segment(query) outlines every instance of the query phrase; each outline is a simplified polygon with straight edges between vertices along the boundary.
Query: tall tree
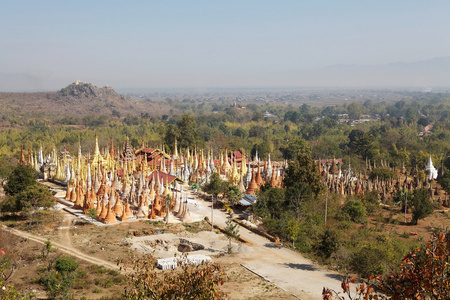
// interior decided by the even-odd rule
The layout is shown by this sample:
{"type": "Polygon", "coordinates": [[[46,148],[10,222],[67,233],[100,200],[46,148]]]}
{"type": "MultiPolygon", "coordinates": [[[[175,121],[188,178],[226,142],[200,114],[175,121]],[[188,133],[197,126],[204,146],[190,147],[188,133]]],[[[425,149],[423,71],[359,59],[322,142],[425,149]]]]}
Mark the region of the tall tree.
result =
{"type": "Polygon", "coordinates": [[[429,193],[427,189],[416,189],[413,193],[412,202],[411,200],[412,210],[412,223],[417,226],[418,220],[425,218],[433,212],[433,208],[432,204],[429,199],[429,193]]]}
{"type": "Polygon", "coordinates": [[[301,209],[304,202],[312,198],[312,191],[311,187],[304,182],[297,182],[287,188],[285,192],[285,197],[290,207],[294,210],[297,221],[300,217],[301,209]]]}
{"type": "Polygon", "coordinates": [[[228,183],[224,181],[221,179],[219,174],[217,173],[213,173],[210,177],[209,182],[207,183],[203,186],[203,190],[208,193],[217,197],[218,194],[224,194],[227,192],[228,188],[228,183]]]}
{"type": "Polygon", "coordinates": [[[300,153],[309,152],[309,154],[311,150],[309,146],[305,140],[298,137],[294,137],[293,139],[289,141],[286,145],[280,147],[280,151],[283,153],[283,157],[286,159],[291,160],[295,158],[296,158],[297,154],[300,153]]]}
{"type": "Polygon", "coordinates": [[[32,168],[26,165],[17,165],[8,177],[8,181],[4,189],[7,195],[13,196],[28,187],[36,184],[37,175],[36,171],[32,168]]]}
{"type": "Polygon", "coordinates": [[[347,108],[349,117],[352,120],[356,120],[360,118],[364,108],[361,104],[353,102],[349,104],[347,108]]]}
{"type": "Polygon", "coordinates": [[[278,219],[282,214],[285,210],[285,189],[269,187],[268,189],[261,190],[259,195],[258,200],[253,207],[253,211],[258,215],[265,218],[269,217],[274,219],[278,219]]]}
{"type": "Polygon", "coordinates": [[[227,198],[233,206],[241,200],[242,196],[242,194],[238,187],[234,185],[229,185],[226,192],[226,196],[227,198]]]}
{"type": "MultiPolygon", "coordinates": [[[[180,137],[180,132],[178,127],[172,124],[168,124],[165,130],[165,134],[164,139],[165,145],[168,145],[172,151],[172,153],[175,149],[174,148],[175,139],[179,139],[180,137]]],[[[168,148],[167,151],[169,150],[168,148]]]]}
{"type": "MultiPolygon", "coordinates": [[[[310,187],[312,192],[317,196],[324,186],[321,182],[320,177],[317,166],[311,156],[310,149],[307,145],[305,147],[306,142],[303,140],[301,140],[299,145],[292,145],[292,147],[298,149],[296,154],[293,160],[289,161],[288,167],[286,171],[286,176],[284,179],[284,186],[287,188],[292,187],[296,185],[301,182],[305,184],[310,187]]],[[[287,151],[292,151],[292,149],[287,151]]]]}
{"type": "Polygon", "coordinates": [[[177,124],[177,126],[179,130],[180,138],[179,143],[180,141],[180,146],[184,148],[191,147],[191,148],[195,147],[198,143],[199,142],[198,137],[198,130],[197,125],[195,119],[192,115],[188,114],[183,114],[180,120],[177,124]]]}

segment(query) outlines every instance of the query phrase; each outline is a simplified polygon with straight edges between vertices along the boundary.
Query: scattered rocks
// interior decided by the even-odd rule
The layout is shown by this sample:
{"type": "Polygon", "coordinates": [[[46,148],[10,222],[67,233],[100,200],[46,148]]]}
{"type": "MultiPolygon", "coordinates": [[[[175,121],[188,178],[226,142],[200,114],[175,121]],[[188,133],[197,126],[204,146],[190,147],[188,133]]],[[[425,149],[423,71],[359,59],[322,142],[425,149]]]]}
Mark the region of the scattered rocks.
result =
{"type": "Polygon", "coordinates": [[[180,243],[178,247],[178,251],[183,252],[189,252],[201,250],[204,250],[205,248],[202,244],[191,242],[188,240],[181,238],[180,239],[180,243]]]}
{"type": "Polygon", "coordinates": [[[151,230],[137,230],[133,231],[131,230],[127,232],[128,234],[136,237],[145,236],[151,235],[155,233],[151,230]]]}
{"type": "Polygon", "coordinates": [[[193,250],[192,246],[188,244],[179,244],[177,250],[180,252],[192,252],[193,250]]]}

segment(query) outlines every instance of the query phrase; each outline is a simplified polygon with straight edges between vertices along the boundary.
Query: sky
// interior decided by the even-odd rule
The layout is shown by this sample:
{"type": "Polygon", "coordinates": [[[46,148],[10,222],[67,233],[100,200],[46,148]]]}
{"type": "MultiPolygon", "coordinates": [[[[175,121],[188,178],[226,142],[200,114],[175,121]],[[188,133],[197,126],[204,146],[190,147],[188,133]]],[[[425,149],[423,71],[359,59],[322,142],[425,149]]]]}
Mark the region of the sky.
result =
{"type": "MultiPolygon", "coordinates": [[[[100,86],[109,85],[115,88],[250,87],[277,87],[303,85],[297,74],[307,77],[308,72],[338,65],[383,65],[399,62],[411,63],[436,58],[450,56],[450,1],[414,0],[345,0],[324,1],[318,0],[228,1],[174,1],[168,0],[160,1],[48,1],[44,0],[12,1],[0,0],[0,91],[57,90],[78,79],[100,86]]],[[[319,77],[316,84],[322,84],[319,77]]]]}

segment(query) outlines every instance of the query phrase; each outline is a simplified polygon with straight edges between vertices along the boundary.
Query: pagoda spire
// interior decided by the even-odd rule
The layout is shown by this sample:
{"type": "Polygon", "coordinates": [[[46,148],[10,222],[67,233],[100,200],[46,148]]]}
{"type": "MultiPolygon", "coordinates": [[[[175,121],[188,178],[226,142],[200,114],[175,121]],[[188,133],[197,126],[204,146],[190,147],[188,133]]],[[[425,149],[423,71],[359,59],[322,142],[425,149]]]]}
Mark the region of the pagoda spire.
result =
{"type": "Polygon", "coordinates": [[[175,154],[173,154],[176,160],[178,157],[178,153],[177,144],[177,140],[175,137],[174,146],[174,151],[173,153],[175,154]]]}
{"type": "MultiPolygon", "coordinates": [[[[252,173],[252,177],[247,189],[246,193],[249,194],[254,195],[259,188],[258,184],[256,183],[254,169],[253,171],[253,166],[251,172],[252,173]]],[[[258,167],[259,169],[259,166],[258,167]]]]}
{"type": "Polygon", "coordinates": [[[21,150],[21,154],[20,158],[18,162],[19,164],[26,165],[25,157],[24,156],[23,145],[22,143],[21,150]]]}

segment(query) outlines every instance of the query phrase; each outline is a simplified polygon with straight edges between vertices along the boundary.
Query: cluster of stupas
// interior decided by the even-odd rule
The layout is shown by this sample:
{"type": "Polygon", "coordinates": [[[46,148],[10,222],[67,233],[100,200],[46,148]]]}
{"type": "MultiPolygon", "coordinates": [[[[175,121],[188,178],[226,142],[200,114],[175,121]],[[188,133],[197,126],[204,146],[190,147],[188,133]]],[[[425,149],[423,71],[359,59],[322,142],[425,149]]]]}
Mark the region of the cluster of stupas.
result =
{"type": "Polygon", "coordinates": [[[185,149],[184,155],[180,155],[176,143],[172,154],[167,154],[163,149],[147,147],[143,144],[139,149],[134,150],[128,139],[122,144],[122,151],[114,147],[112,137],[110,147],[101,152],[96,135],[94,154],[83,155],[79,145],[77,156],[71,156],[65,148],[57,153],[55,148],[44,158],[42,146],[36,154],[29,153],[26,161],[23,149],[20,161],[30,165],[42,174],[44,179],[54,181],[67,186],[65,199],[74,203],[72,208],[87,211],[95,207],[99,220],[106,223],[113,223],[131,218],[147,218],[151,219],[174,216],[187,223],[191,218],[186,202],[182,197],[182,183],[193,182],[201,183],[208,182],[211,175],[216,172],[231,184],[238,186],[241,192],[254,195],[264,183],[268,183],[274,187],[282,187],[286,162],[272,162],[269,154],[263,162],[256,156],[252,162],[240,151],[230,152],[226,150],[215,159],[211,151],[185,149]]]}
{"type": "Polygon", "coordinates": [[[376,162],[371,163],[370,160],[366,160],[365,170],[356,174],[352,171],[350,166],[342,173],[342,160],[318,160],[318,166],[324,182],[329,191],[341,195],[354,195],[363,194],[375,191],[379,193],[382,201],[390,199],[400,190],[406,190],[411,192],[415,189],[423,188],[429,190],[430,198],[440,200],[442,205],[449,206],[447,196],[444,191],[439,189],[435,181],[438,177],[443,175],[444,170],[442,165],[439,171],[434,167],[430,156],[425,170],[426,174],[424,183],[419,178],[419,173],[417,167],[408,172],[404,166],[399,169],[391,168],[397,174],[396,178],[383,179],[377,178],[370,179],[368,175],[374,168],[390,168],[389,163],[383,160],[377,166],[376,162]]]}
{"type": "MultiPolygon", "coordinates": [[[[94,154],[83,155],[79,146],[77,157],[73,157],[64,149],[57,154],[55,147],[45,158],[41,147],[37,153],[28,152],[28,161],[22,149],[20,161],[29,164],[43,175],[44,179],[54,180],[67,186],[67,198],[75,202],[74,208],[92,208],[94,204],[100,217],[108,222],[115,218],[107,218],[109,210],[121,218],[133,217],[146,218],[164,217],[169,210],[174,216],[189,218],[189,213],[182,200],[180,184],[190,182],[203,183],[209,181],[209,177],[216,172],[231,184],[236,185],[242,193],[255,195],[262,185],[268,183],[273,187],[283,187],[283,180],[288,161],[279,162],[271,161],[270,154],[261,162],[257,153],[251,162],[246,155],[239,151],[230,152],[226,150],[220,153],[218,158],[214,158],[212,151],[185,149],[184,154],[180,156],[176,140],[173,153],[169,154],[158,148],[145,147],[143,143],[139,149],[133,149],[128,139],[122,144],[122,151],[114,147],[112,137],[110,146],[101,153],[96,135],[94,154]],[[172,199],[168,210],[164,201],[168,197],[172,199]]],[[[349,167],[342,173],[342,159],[322,160],[317,161],[319,171],[327,188],[331,192],[343,195],[354,195],[377,191],[383,200],[391,198],[400,190],[405,189],[411,191],[418,188],[430,189],[430,197],[445,198],[442,205],[448,205],[446,196],[433,181],[443,174],[443,166],[439,171],[434,167],[430,156],[426,168],[426,179],[424,183],[419,180],[417,167],[409,172],[404,167],[394,170],[399,176],[385,180],[377,178],[370,179],[368,175],[376,167],[389,168],[389,163],[382,160],[378,166],[375,162],[366,161],[366,169],[357,175],[349,167]]]]}

